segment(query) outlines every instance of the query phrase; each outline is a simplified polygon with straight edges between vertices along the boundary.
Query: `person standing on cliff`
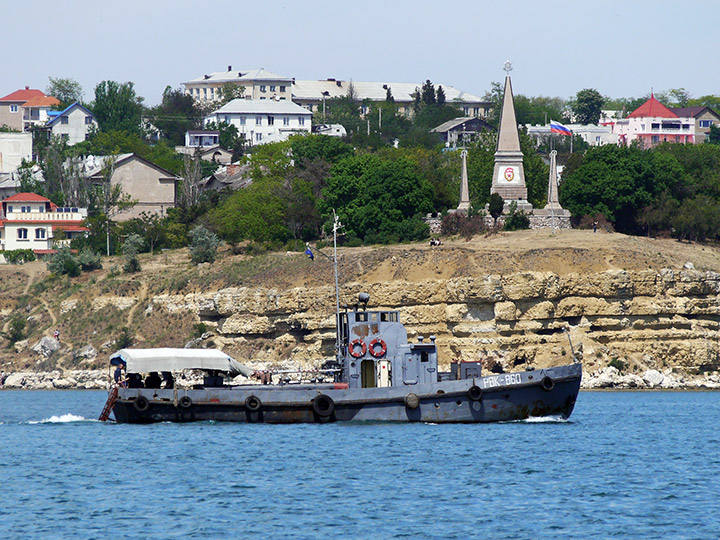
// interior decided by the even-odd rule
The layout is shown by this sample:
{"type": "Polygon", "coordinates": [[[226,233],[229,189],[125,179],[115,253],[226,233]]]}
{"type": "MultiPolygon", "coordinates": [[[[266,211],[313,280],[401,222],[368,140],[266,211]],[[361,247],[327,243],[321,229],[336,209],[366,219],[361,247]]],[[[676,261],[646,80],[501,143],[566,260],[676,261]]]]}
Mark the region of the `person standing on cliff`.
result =
{"type": "Polygon", "coordinates": [[[593,232],[595,233],[597,230],[598,221],[596,219],[593,223],[593,232]]]}
{"type": "Polygon", "coordinates": [[[53,336],[58,342],[60,341],[59,337],[60,333],[59,330],[56,329],[53,334],[53,336]]]}

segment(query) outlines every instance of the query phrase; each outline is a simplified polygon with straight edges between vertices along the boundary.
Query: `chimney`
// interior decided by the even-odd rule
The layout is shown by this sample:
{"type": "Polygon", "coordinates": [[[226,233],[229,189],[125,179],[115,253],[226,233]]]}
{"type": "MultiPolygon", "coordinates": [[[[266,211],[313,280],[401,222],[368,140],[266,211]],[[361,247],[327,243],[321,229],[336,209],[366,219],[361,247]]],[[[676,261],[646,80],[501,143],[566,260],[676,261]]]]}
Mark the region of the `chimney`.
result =
{"type": "Polygon", "coordinates": [[[228,69],[227,70],[228,72],[232,71],[232,66],[230,65],[228,65],[228,69]]]}
{"type": "Polygon", "coordinates": [[[340,87],[342,87],[342,81],[338,80],[336,81],[335,81],[337,86],[340,87]]]}
{"type": "Polygon", "coordinates": [[[26,85],[25,88],[25,90],[29,90],[29,86],[26,85]]]}

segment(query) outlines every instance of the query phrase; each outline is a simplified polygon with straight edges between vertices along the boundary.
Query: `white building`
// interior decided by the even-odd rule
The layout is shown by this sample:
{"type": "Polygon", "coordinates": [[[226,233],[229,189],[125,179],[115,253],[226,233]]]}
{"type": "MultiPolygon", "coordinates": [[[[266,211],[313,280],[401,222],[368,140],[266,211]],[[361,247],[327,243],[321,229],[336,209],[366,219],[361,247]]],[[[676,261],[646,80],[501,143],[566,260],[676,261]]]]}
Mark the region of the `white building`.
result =
{"type": "Polygon", "coordinates": [[[312,113],[306,109],[289,101],[236,99],[210,114],[204,120],[205,125],[211,122],[223,122],[235,126],[240,134],[252,145],[265,143],[269,139],[274,141],[287,139],[290,135],[300,133],[310,133],[312,113]]]}
{"type": "Polygon", "coordinates": [[[22,160],[32,161],[32,133],[6,132],[0,132],[0,173],[14,173],[21,164],[22,160]]]}
{"type": "Polygon", "coordinates": [[[84,225],[84,221],[87,216],[87,209],[72,207],[58,207],[48,199],[33,193],[19,193],[2,201],[2,212],[0,216],[0,251],[6,251],[18,249],[30,249],[39,254],[48,253],[60,246],[69,244],[73,238],[87,234],[88,229],[84,225]]]}
{"type": "Polygon", "coordinates": [[[69,146],[86,140],[91,130],[97,129],[97,123],[93,114],[87,109],[78,103],[74,103],[62,111],[52,113],[49,121],[45,124],[45,128],[50,131],[52,135],[60,137],[66,141],[69,146]]]}
{"type": "MultiPolygon", "coordinates": [[[[613,131],[611,126],[596,125],[590,124],[563,124],[576,136],[580,137],[591,146],[600,146],[608,144],[618,144],[618,136],[613,131]]],[[[539,141],[550,137],[551,133],[550,125],[534,125],[529,124],[525,125],[528,135],[532,136],[539,141]]]]}
{"type": "Polygon", "coordinates": [[[211,73],[184,83],[185,92],[197,100],[204,101],[218,101],[222,99],[222,88],[225,84],[231,83],[245,88],[244,97],[248,99],[259,100],[268,100],[272,99],[291,100],[291,86],[293,82],[292,78],[282,76],[268,71],[263,68],[248,70],[232,70],[232,66],[228,66],[228,71],[211,73]]]}

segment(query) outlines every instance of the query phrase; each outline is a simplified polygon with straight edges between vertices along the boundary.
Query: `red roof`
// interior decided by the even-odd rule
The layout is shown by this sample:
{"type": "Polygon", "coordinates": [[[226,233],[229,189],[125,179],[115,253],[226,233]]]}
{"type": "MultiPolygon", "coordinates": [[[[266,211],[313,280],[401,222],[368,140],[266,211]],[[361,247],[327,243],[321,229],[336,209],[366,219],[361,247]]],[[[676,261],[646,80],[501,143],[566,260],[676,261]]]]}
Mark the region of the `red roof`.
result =
{"type": "Polygon", "coordinates": [[[674,113],[671,110],[661,103],[652,95],[650,99],[648,100],[629,115],[628,118],[678,118],[678,116],[674,113]]]}
{"type": "Polygon", "coordinates": [[[23,107],[51,107],[60,104],[60,101],[55,98],[51,96],[37,96],[32,98],[23,104],[23,107]]]}
{"type": "Polygon", "coordinates": [[[34,193],[18,193],[8,198],[3,200],[2,202],[51,202],[50,200],[34,193]]]}
{"type": "Polygon", "coordinates": [[[31,89],[26,86],[25,89],[18,90],[0,99],[0,101],[8,101],[25,102],[35,97],[42,97],[47,96],[41,90],[31,89]]]}

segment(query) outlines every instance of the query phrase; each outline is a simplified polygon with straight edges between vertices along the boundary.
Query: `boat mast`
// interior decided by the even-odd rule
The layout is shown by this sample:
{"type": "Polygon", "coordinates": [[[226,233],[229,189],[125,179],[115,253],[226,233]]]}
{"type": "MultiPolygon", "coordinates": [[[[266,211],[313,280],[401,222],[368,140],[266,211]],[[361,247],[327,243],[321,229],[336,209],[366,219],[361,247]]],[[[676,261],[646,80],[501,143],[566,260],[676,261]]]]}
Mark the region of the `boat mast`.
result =
{"type": "Polygon", "coordinates": [[[337,256],[337,231],[342,225],[339,220],[334,208],[333,210],[333,216],[334,220],[333,225],[333,235],[334,253],[333,257],[334,267],[336,301],[336,358],[339,360],[341,356],[340,335],[340,315],[339,290],[337,256]]]}

